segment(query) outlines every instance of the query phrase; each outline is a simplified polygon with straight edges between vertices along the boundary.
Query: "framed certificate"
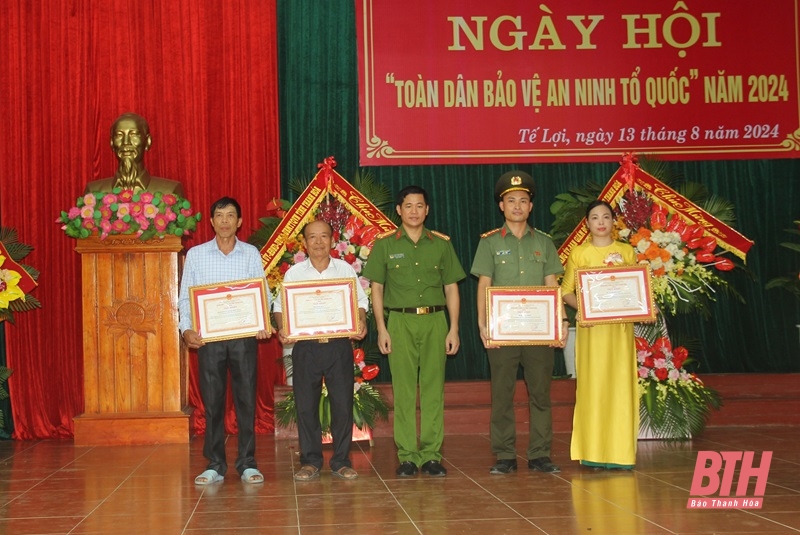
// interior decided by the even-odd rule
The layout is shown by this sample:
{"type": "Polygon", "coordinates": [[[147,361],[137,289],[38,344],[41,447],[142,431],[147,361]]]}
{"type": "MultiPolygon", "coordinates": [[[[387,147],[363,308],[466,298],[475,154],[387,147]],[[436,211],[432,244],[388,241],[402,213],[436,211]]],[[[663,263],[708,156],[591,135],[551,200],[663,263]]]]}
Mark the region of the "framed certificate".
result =
{"type": "Polygon", "coordinates": [[[282,318],[282,328],[286,337],[294,340],[315,339],[323,339],[352,336],[358,333],[358,306],[356,288],[356,279],[332,279],[284,283],[281,288],[282,318]]]}
{"type": "Polygon", "coordinates": [[[189,287],[193,329],[199,333],[204,342],[241,338],[255,336],[260,330],[265,330],[269,320],[266,284],[264,278],[259,278],[208,285],[189,287]]]}
{"type": "Polygon", "coordinates": [[[576,269],[577,300],[578,304],[577,319],[580,324],[624,323],[637,322],[654,322],[656,317],[652,293],[650,268],[645,264],[635,266],[619,266],[576,269]]]}
{"type": "Polygon", "coordinates": [[[490,287],[486,288],[487,339],[494,345],[550,345],[560,341],[562,334],[562,306],[561,291],[559,287],[490,287]]]}

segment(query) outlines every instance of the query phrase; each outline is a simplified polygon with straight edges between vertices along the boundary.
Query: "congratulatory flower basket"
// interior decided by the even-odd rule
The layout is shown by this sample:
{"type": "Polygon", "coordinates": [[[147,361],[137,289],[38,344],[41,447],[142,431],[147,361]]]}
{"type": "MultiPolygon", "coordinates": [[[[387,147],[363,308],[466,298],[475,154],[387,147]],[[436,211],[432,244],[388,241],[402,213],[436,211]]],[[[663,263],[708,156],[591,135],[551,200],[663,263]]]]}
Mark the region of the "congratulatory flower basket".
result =
{"type": "Polygon", "coordinates": [[[640,427],[646,434],[641,438],[687,439],[697,435],[703,428],[712,410],[720,408],[720,396],[684,367],[693,362],[684,346],[675,346],[667,330],[667,317],[682,314],[699,314],[708,317],[717,292],[723,291],[736,298],[742,298],[725,278],[725,273],[738,267],[733,257],[743,260],[752,242],[730,227],[733,222],[733,205],[708,193],[704,187],[695,183],[684,183],[681,190],[674,190],[656,175],[669,182],[669,173],[661,162],[650,160],[642,161],[650,172],[643,170],[634,154],[623,156],[620,168],[604,188],[593,183],[558,195],[550,209],[555,218],[551,231],[555,240],[563,242],[559,251],[564,262],[570,249],[587,238],[582,222],[586,207],[596,199],[607,201],[615,208],[616,214],[613,238],[631,245],[636,251],[638,264],[650,265],[654,298],[659,310],[657,324],[635,324],[640,399],[640,427]]]}

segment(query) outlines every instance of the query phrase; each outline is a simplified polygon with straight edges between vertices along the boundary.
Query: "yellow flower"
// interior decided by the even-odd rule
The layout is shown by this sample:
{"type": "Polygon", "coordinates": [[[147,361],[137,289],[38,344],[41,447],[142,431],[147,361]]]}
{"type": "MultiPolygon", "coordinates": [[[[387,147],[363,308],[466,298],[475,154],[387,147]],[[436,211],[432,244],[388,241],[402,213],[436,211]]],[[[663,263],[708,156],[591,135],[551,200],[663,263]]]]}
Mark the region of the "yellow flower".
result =
{"type": "MultiPolygon", "coordinates": [[[[20,298],[24,300],[25,296],[24,292],[17,286],[21,276],[17,271],[6,269],[0,269],[0,309],[8,308],[10,302],[20,298]]],[[[5,261],[5,257],[0,254],[0,266],[5,261]]]]}

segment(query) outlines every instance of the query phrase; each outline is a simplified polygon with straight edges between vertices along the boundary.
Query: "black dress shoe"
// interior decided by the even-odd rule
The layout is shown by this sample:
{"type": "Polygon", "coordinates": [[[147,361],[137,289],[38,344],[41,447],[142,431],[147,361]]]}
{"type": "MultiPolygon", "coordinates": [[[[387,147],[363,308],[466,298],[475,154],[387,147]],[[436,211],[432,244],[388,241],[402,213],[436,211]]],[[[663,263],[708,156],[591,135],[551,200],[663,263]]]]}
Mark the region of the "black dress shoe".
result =
{"type": "Polygon", "coordinates": [[[548,473],[557,473],[561,471],[559,466],[552,463],[549,457],[539,457],[539,458],[528,460],[528,468],[532,470],[548,473]]]}
{"type": "Polygon", "coordinates": [[[418,468],[413,462],[409,461],[403,461],[400,465],[396,471],[396,474],[401,477],[410,477],[415,476],[418,472],[418,468]]]}
{"type": "Polygon", "coordinates": [[[502,475],[517,471],[517,461],[514,459],[500,459],[490,468],[489,473],[493,475],[502,475]]]}
{"type": "Polygon", "coordinates": [[[421,467],[421,471],[427,474],[432,477],[443,477],[447,475],[447,470],[442,466],[440,462],[433,460],[424,463],[421,467]]]}

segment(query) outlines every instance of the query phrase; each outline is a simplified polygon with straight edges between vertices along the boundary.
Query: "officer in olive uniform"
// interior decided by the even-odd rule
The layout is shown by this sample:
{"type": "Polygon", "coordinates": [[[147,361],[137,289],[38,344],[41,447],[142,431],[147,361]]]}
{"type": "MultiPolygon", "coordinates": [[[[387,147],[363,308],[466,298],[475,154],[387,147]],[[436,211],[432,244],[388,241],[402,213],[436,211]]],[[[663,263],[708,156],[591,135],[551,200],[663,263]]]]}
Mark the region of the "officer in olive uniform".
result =
{"type": "Polygon", "coordinates": [[[362,275],[371,281],[373,309],[377,327],[379,350],[389,356],[394,402],[394,436],[400,462],[397,474],[402,477],[414,476],[418,470],[435,477],[446,476],[446,470],[441,464],[441,448],[444,436],[443,412],[446,355],[454,355],[458,349],[459,294],[457,285],[466,275],[447,236],[424,228],[424,222],[429,210],[427,192],[418,186],[407,186],[398,195],[396,209],[402,220],[402,227],[380,237],[375,243],[362,275]],[[416,399],[418,382],[420,402],[420,427],[418,444],[416,420],[416,399]],[[449,328],[444,310],[448,312],[450,323],[449,328]]]}
{"type": "MultiPolygon", "coordinates": [[[[556,248],[548,235],[529,226],[527,221],[532,211],[535,189],[532,177],[523,171],[510,171],[501,176],[495,187],[495,197],[505,218],[505,226],[482,234],[471,270],[472,275],[478,277],[477,307],[480,336],[487,349],[491,373],[492,405],[490,433],[492,449],[498,461],[490,470],[490,474],[505,474],[516,471],[516,426],[513,402],[518,368],[522,364],[528,391],[530,415],[530,430],[527,456],[529,469],[545,472],[559,472],[560,468],[550,461],[552,429],[550,386],[554,362],[554,348],[543,346],[492,346],[487,339],[486,288],[490,286],[558,286],[557,278],[563,271],[556,248]]],[[[562,340],[556,345],[564,347],[568,324],[564,324],[562,340]]]]}

